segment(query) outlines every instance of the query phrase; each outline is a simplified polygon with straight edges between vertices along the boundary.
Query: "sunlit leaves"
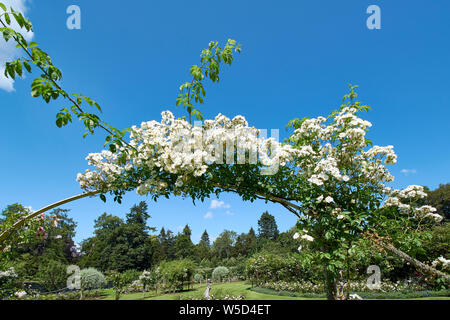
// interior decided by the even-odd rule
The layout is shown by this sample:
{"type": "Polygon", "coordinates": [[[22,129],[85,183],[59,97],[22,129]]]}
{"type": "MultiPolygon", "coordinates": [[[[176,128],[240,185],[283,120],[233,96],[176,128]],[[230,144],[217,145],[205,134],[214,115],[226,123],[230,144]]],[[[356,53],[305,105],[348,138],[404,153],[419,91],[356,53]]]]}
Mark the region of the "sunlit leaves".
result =
{"type": "Polygon", "coordinates": [[[108,134],[104,144],[110,143],[109,149],[113,151],[127,143],[123,141],[124,135],[127,130],[120,130],[113,127],[101,120],[97,115],[84,110],[82,104],[85,102],[100,113],[102,110],[99,104],[95,101],[87,96],[76,94],[69,95],[60,85],[59,82],[62,78],[62,72],[54,65],[50,56],[38,46],[36,42],[27,42],[22,34],[7,26],[11,24],[11,17],[13,17],[19,26],[27,31],[32,31],[32,23],[21,14],[12,8],[8,11],[4,4],[0,3],[0,9],[4,11],[0,15],[0,31],[5,41],[13,40],[17,43],[16,48],[22,48],[25,54],[23,58],[16,59],[5,64],[5,76],[14,79],[18,76],[22,77],[25,70],[30,73],[32,72],[32,65],[34,65],[42,72],[41,76],[33,80],[31,86],[31,95],[34,97],[40,97],[47,103],[57,99],[61,96],[71,102],[70,110],[66,107],[62,108],[56,115],[56,124],[59,128],[65,126],[72,121],[72,116],[75,116],[84,124],[86,131],[83,135],[84,138],[89,134],[94,134],[96,128],[103,128],[108,134]]]}
{"type": "Polygon", "coordinates": [[[199,120],[203,120],[203,116],[201,112],[194,107],[193,103],[203,104],[206,93],[202,82],[207,78],[214,82],[219,82],[220,66],[221,62],[230,65],[234,59],[233,53],[240,53],[241,49],[240,45],[237,45],[235,40],[230,39],[222,50],[217,41],[210,42],[208,47],[201,52],[200,66],[196,65],[191,66],[190,73],[193,81],[182,84],[179,89],[180,93],[176,100],[176,105],[185,108],[188,114],[190,123],[193,115],[199,120]]]}

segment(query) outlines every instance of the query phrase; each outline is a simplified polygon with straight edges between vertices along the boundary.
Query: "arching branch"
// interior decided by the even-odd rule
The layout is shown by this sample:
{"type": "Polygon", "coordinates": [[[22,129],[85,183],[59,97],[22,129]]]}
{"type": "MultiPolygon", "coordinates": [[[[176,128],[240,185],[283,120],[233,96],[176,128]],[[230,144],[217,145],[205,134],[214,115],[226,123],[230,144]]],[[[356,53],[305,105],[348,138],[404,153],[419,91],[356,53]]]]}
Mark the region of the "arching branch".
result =
{"type": "Polygon", "coordinates": [[[17,230],[27,222],[38,216],[43,213],[52,209],[73,201],[75,201],[83,198],[97,195],[101,191],[91,191],[85,193],[68,198],[54,203],[38,210],[25,216],[18,220],[10,227],[3,231],[0,235],[0,246],[6,239],[10,237],[13,232],[17,230]]]}
{"type": "MultiPolygon", "coordinates": [[[[272,202],[281,204],[282,205],[297,216],[298,217],[300,217],[301,211],[301,207],[281,197],[256,191],[252,192],[260,199],[267,200],[272,202]]],[[[239,190],[243,190],[243,188],[242,187],[234,186],[235,185],[224,186],[218,183],[215,183],[214,186],[218,188],[220,188],[226,191],[230,191],[232,192],[239,193],[239,190]]]]}

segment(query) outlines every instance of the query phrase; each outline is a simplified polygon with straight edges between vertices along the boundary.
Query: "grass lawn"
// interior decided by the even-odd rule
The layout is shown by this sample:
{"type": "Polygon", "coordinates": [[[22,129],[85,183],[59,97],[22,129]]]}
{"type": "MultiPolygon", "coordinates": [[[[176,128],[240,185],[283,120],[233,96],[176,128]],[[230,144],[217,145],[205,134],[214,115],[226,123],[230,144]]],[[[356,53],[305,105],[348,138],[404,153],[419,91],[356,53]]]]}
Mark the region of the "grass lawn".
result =
{"type": "MultiPolygon", "coordinates": [[[[211,294],[220,297],[227,295],[234,296],[244,295],[246,300],[323,300],[325,299],[299,297],[283,296],[255,292],[250,290],[251,286],[249,283],[242,281],[240,282],[224,283],[211,285],[211,294]]],[[[191,290],[173,294],[155,295],[155,292],[147,292],[145,300],[179,300],[188,299],[189,297],[202,298],[205,288],[205,284],[197,284],[191,290]]],[[[142,300],[142,293],[133,293],[129,294],[125,294],[120,297],[120,300],[142,300]]],[[[450,300],[450,297],[425,297],[419,298],[407,299],[410,300],[450,300]]],[[[102,299],[109,300],[114,300],[114,293],[112,289],[108,289],[104,291],[105,295],[102,299]]]]}
{"type": "MultiPolygon", "coordinates": [[[[296,297],[290,297],[266,294],[250,291],[251,285],[242,281],[243,282],[238,282],[215,284],[211,284],[211,294],[217,296],[222,296],[226,295],[235,296],[244,295],[246,300],[313,300],[308,298],[296,297]]],[[[205,290],[205,284],[200,285],[196,284],[193,289],[175,294],[167,294],[155,296],[155,292],[147,292],[145,300],[182,300],[190,297],[201,298],[205,290]]],[[[121,295],[120,300],[142,300],[142,293],[133,293],[129,294],[121,295]]],[[[112,289],[107,289],[105,292],[105,297],[101,299],[110,300],[114,300],[114,293],[112,289]]]]}

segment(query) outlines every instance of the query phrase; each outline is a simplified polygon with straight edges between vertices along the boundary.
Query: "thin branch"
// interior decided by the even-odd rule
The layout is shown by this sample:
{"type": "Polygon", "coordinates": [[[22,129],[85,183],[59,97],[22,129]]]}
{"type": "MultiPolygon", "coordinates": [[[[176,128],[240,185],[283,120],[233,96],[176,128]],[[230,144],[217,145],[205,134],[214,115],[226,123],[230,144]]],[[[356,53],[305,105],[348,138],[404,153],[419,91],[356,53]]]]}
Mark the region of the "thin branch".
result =
{"type": "MultiPolygon", "coordinates": [[[[254,192],[254,194],[261,197],[260,199],[267,200],[275,203],[279,203],[281,204],[290,211],[294,213],[297,217],[300,217],[301,208],[297,205],[291,202],[277,196],[270,194],[265,194],[261,192],[254,192]]],[[[212,184],[216,187],[226,190],[238,193],[240,188],[242,191],[242,188],[235,186],[232,185],[228,186],[222,186],[222,185],[218,183],[217,183],[212,184]]]]}
{"type": "MultiPolygon", "coordinates": [[[[59,90],[63,93],[63,96],[73,103],[73,104],[81,113],[85,113],[84,111],[73,98],[71,98],[69,94],[64,90],[63,90],[61,86],[56,83],[44,68],[38,64],[34,63],[45,75],[50,82],[59,90]]],[[[19,41],[17,37],[13,34],[13,39],[15,40],[31,59],[33,62],[35,61],[33,56],[25,46],[19,41]]],[[[100,123],[98,123],[98,126],[105,130],[107,132],[112,136],[115,136],[111,131],[100,123]]],[[[124,140],[120,138],[120,140],[126,144],[126,145],[134,149],[136,149],[124,140]]],[[[6,28],[10,28],[3,22],[0,18],[0,23],[6,28]]]]}
{"type": "Polygon", "coordinates": [[[52,209],[60,206],[67,203],[87,197],[97,195],[101,191],[91,191],[78,195],[59,201],[47,206],[40,209],[18,220],[10,227],[3,231],[0,235],[0,245],[8,238],[10,237],[12,233],[18,229],[24,224],[32,219],[45,212],[52,209]]]}

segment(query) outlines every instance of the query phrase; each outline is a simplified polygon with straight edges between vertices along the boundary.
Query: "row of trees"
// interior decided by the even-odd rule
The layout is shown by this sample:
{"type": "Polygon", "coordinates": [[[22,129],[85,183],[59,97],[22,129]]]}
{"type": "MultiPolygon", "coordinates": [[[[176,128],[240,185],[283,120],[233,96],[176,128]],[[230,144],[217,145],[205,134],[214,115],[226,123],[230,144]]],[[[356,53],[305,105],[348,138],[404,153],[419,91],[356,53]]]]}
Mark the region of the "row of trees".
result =
{"type": "MultiPolygon", "coordinates": [[[[16,242],[16,245],[3,252],[1,259],[2,265],[6,268],[12,265],[23,280],[33,280],[43,283],[48,290],[58,289],[65,284],[67,265],[77,264],[82,268],[93,267],[103,271],[150,270],[163,263],[176,260],[189,259],[196,263],[200,268],[214,268],[220,265],[239,268],[242,272],[246,259],[262,252],[286,256],[298,253],[298,241],[294,240],[295,228],[280,233],[274,216],[267,212],[263,213],[257,223],[257,232],[252,228],[246,233],[240,233],[230,230],[225,230],[212,242],[206,229],[196,245],[191,241],[191,230],[187,224],[182,231],[177,234],[163,227],[156,235],[156,228],[146,225],[150,217],[147,204],[143,201],[130,209],[124,220],[118,217],[104,213],[96,219],[94,235],[81,243],[81,254],[73,240],[77,223],[68,217],[69,210],[55,209],[45,217],[48,226],[45,230],[45,236],[37,233],[26,242],[16,242]]],[[[427,239],[422,247],[415,252],[415,256],[422,261],[432,261],[440,256],[446,256],[449,251],[449,237],[448,226],[450,195],[450,184],[445,184],[434,190],[425,189],[429,195],[425,203],[439,208],[439,212],[447,218],[440,225],[432,229],[432,236],[427,239]]],[[[414,271],[413,267],[404,263],[400,260],[379,258],[365,261],[369,263],[386,264],[385,273],[396,279],[404,277],[414,271]]],[[[28,214],[28,209],[19,204],[12,204],[5,208],[0,219],[0,223],[12,216],[28,214]]],[[[303,275],[309,274],[303,266],[303,275]]],[[[307,252],[308,247],[304,246],[303,252],[307,252]]]]}
{"type": "Polygon", "coordinates": [[[212,242],[206,229],[197,245],[191,239],[191,228],[187,224],[182,231],[176,234],[172,231],[163,227],[157,235],[153,234],[155,228],[147,226],[147,221],[150,217],[147,204],[143,201],[133,207],[127,215],[125,221],[119,217],[103,213],[95,222],[94,236],[83,241],[81,247],[82,256],[79,264],[83,267],[94,267],[103,271],[112,270],[123,271],[131,269],[138,270],[145,270],[162,262],[189,258],[205,267],[212,267],[225,260],[247,257],[276,241],[280,242],[280,247],[286,247],[287,242],[291,244],[290,249],[294,248],[295,244],[292,238],[293,232],[280,234],[274,217],[267,212],[264,212],[258,222],[258,234],[251,227],[248,233],[239,233],[229,230],[225,230],[212,242]]]}
{"type": "MultiPolygon", "coordinates": [[[[149,216],[146,203],[142,202],[131,208],[124,221],[120,218],[104,214],[96,220],[94,236],[84,241],[80,255],[72,239],[75,234],[76,223],[67,216],[67,210],[57,209],[52,212],[52,219],[58,218],[58,225],[50,229],[45,237],[36,237],[33,242],[23,243],[9,250],[7,257],[3,255],[2,262],[7,267],[13,267],[20,281],[27,283],[38,282],[46,292],[65,288],[67,277],[67,265],[78,264],[84,271],[96,268],[108,275],[116,275],[117,290],[125,290],[134,280],[140,280],[141,285],[172,292],[181,289],[193,281],[202,282],[209,278],[218,281],[225,275],[215,276],[215,272],[226,270],[226,277],[247,278],[259,284],[280,281],[288,283],[302,281],[309,283],[320,283],[323,276],[319,266],[311,263],[318,252],[309,246],[303,246],[299,253],[298,243],[294,238],[295,228],[280,233],[274,217],[267,212],[263,213],[258,221],[258,234],[251,228],[249,232],[238,234],[234,231],[224,230],[212,243],[206,230],[198,244],[192,244],[190,227],[186,226],[183,231],[175,235],[172,231],[162,228],[158,235],[153,235],[155,229],[146,225],[149,216]]],[[[413,277],[420,281],[422,277],[432,284],[434,280],[417,273],[413,267],[395,256],[387,256],[381,252],[372,252],[370,246],[360,245],[352,261],[353,279],[366,279],[366,267],[373,264],[380,266],[384,280],[398,281],[413,277]]],[[[431,235],[416,254],[416,258],[430,263],[437,258],[448,254],[450,240],[449,223],[447,221],[431,229],[431,235]]],[[[3,220],[10,214],[28,210],[17,204],[7,206],[3,213],[3,220]]]]}

